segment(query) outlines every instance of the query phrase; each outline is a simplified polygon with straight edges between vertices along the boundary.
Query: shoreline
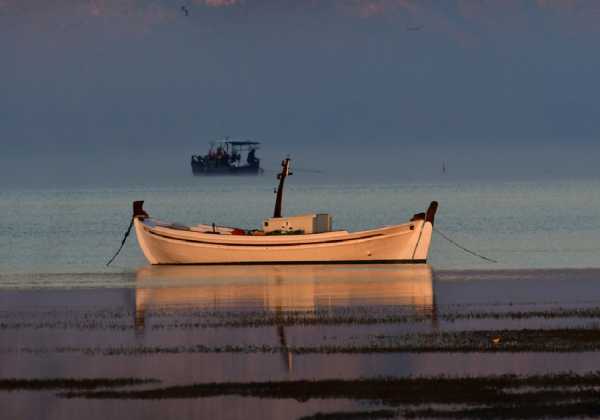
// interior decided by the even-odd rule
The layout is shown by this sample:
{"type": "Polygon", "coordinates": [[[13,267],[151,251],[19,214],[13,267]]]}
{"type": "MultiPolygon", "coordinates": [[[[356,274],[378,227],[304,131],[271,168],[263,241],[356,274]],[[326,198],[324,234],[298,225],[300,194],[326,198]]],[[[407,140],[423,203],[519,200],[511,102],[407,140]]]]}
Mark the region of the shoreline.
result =
{"type": "MultiPolygon", "coordinates": [[[[0,293],[5,291],[93,289],[134,288],[139,286],[136,281],[139,271],[154,267],[150,266],[144,266],[134,271],[106,272],[70,272],[0,273],[0,293]]],[[[439,269],[428,265],[431,269],[436,282],[470,281],[513,280],[519,278],[524,281],[537,279],[554,280],[564,279],[565,276],[574,276],[580,279],[600,279],[600,267],[558,268],[499,268],[481,269],[477,268],[467,269],[439,269]]],[[[276,270],[283,269],[288,273],[293,273],[294,269],[301,270],[312,267],[328,269],[343,269],[349,266],[341,265],[318,265],[289,265],[241,266],[250,273],[254,270],[272,269],[276,270]]],[[[191,266],[192,270],[197,268],[200,280],[213,271],[227,270],[228,266],[221,266],[201,267],[191,266]]],[[[376,264],[364,266],[368,268],[381,266],[376,264]]],[[[401,270],[405,265],[398,266],[388,265],[401,270]]],[[[174,278],[173,285],[178,285],[178,281],[174,278]]],[[[166,267],[178,269],[179,265],[166,267]]],[[[153,287],[150,283],[145,287],[153,287]]],[[[167,286],[165,283],[157,287],[167,286]]]]}

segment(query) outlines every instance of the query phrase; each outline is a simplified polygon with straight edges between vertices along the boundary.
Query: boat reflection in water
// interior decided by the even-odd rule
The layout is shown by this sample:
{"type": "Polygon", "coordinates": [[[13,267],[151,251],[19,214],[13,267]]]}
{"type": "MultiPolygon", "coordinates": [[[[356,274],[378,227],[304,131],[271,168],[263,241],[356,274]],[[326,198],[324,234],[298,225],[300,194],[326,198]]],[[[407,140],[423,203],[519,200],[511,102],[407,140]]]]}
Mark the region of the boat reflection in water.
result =
{"type": "MultiPolygon", "coordinates": [[[[304,319],[316,318],[336,312],[345,316],[353,313],[353,307],[385,308],[392,313],[417,313],[430,316],[435,325],[435,305],[432,270],[429,265],[376,265],[220,266],[151,266],[140,269],[137,273],[136,288],[136,327],[139,333],[143,333],[148,313],[155,311],[206,313],[229,313],[240,321],[246,313],[270,315],[277,330],[278,344],[282,350],[282,357],[288,371],[292,370],[292,354],[287,350],[288,342],[284,326],[291,316],[301,313],[304,319]]],[[[304,327],[303,339],[308,339],[310,332],[304,327]]],[[[337,323],[329,321],[327,325],[334,328],[337,323]]],[[[353,316],[362,316],[365,312],[359,311],[353,316]]]]}
{"type": "Polygon", "coordinates": [[[323,265],[279,266],[220,266],[216,267],[194,266],[151,266],[140,269],[137,273],[136,294],[136,311],[142,311],[153,306],[181,306],[215,310],[242,309],[261,309],[275,311],[307,311],[325,308],[359,305],[394,305],[409,306],[420,312],[430,312],[434,306],[433,278],[430,266],[422,264],[412,265],[354,265],[332,266],[323,265]]]}

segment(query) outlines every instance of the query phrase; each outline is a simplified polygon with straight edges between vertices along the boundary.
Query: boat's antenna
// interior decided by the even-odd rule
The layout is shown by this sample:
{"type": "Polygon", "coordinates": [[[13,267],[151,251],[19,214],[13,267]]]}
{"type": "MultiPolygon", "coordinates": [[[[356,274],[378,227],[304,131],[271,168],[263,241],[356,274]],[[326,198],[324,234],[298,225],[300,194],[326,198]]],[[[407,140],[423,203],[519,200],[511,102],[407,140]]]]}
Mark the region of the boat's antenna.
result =
{"type": "Polygon", "coordinates": [[[289,171],[290,161],[289,157],[282,161],[282,171],[276,176],[279,181],[279,185],[276,191],[277,196],[275,206],[273,218],[281,218],[282,200],[284,183],[285,179],[288,175],[292,175],[292,172],[289,171]]]}

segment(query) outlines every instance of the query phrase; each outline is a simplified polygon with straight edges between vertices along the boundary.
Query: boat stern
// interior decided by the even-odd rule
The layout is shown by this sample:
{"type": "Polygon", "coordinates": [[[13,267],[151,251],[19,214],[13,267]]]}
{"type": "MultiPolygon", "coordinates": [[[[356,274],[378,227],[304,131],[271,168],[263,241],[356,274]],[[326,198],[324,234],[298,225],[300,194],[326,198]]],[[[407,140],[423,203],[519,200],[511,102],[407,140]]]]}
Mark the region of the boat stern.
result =
{"type": "Polygon", "coordinates": [[[147,240],[147,236],[148,234],[144,228],[144,220],[149,219],[149,214],[143,209],[143,205],[144,201],[133,201],[133,220],[137,239],[140,247],[144,255],[151,265],[158,264],[159,262],[153,255],[148,245],[147,240]]]}
{"type": "Polygon", "coordinates": [[[433,231],[433,227],[437,210],[439,205],[437,201],[432,201],[430,204],[426,213],[420,213],[415,215],[410,221],[423,220],[417,241],[413,254],[412,259],[420,261],[427,261],[433,231]]]}

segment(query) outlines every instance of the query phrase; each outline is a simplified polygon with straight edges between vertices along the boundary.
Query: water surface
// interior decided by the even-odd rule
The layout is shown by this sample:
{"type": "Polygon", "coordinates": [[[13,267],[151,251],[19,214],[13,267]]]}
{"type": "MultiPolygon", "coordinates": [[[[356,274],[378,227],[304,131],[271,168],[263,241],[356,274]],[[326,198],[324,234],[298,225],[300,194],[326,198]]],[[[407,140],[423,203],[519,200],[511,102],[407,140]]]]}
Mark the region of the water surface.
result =
{"type": "MultiPolygon", "coordinates": [[[[112,274],[111,282],[121,286],[97,288],[8,288],[0,292],[0,378],[153,378],[165,387],[207,383],[257,382],[395,377],[478,376],[510,374],[526,375],[571,372],[586,374],[598,368],[599,351],[580,351],[575,343],[567,350],[558,351],[550,345],[530,351],[504,351],[502,345],[521,345],[517,343],[491,344],[491,336],[514,334],[526,344],[529,330],[553,333],[566,327],[585,331],[597,329],[600,316],[600,270],[448,271],[434,270],[429,266],[355,265],[349,266],[142,267],[133,274],[112,274]],[[492,331],[476,349],[455,349],[463,344],[451,336],[431,351],[431,338],[449,334],[479,334],[492,331]]],[[[374,405],[350,399],[287,399],[222,396],[142,401],[131,399],[123,400],[63,399],[60,390],[0,392],[4,412],[13,417],[69,418],[84,415],[91,419],[104,418],[109,411],[112,418],[146,418],[150,416],[206,416],[222,419],[299,417],[317,413],[373,409],[374,405]]],[[[136,389],[152,388],[143,384],[136,389]]]]}
{"type": "MultiPolygon", "coordinates": [[[[328,212],[333,215],[334,227],[353,230],[406,222],[414,213],[424,211],[433,199],[440,202],[436,226],[464,246],[499,261],[493,265],[465,253],[434,234],[429,262],[437,269],[570,268],[598,267],[600,249],[600,181],[591,180],[523,182],[452,182],[420,184],[385,183],[375,184],[331,183],[300,177],[290,179],[284,200],[284,214],[300,214],[310,212],[328,212]]],[[[70,273],[91,274],[119,272],[133,273],[146,263],[133,236],[110,270],[103,265],[115,251],[129,222],[132,200],[145,200],[149,214],[164,220],[190,224],[215,223],[254,229],[272,213],[274,200],[272,176],[246,178],[193,178],[181,186],[156,188],[140,187],[38,190],[9,190],[0,192],[0,276],[17,273],[31,275],[51,273],[70,273]]],[[[52,281],[78,280],[55,277],[52,281]]]]}

